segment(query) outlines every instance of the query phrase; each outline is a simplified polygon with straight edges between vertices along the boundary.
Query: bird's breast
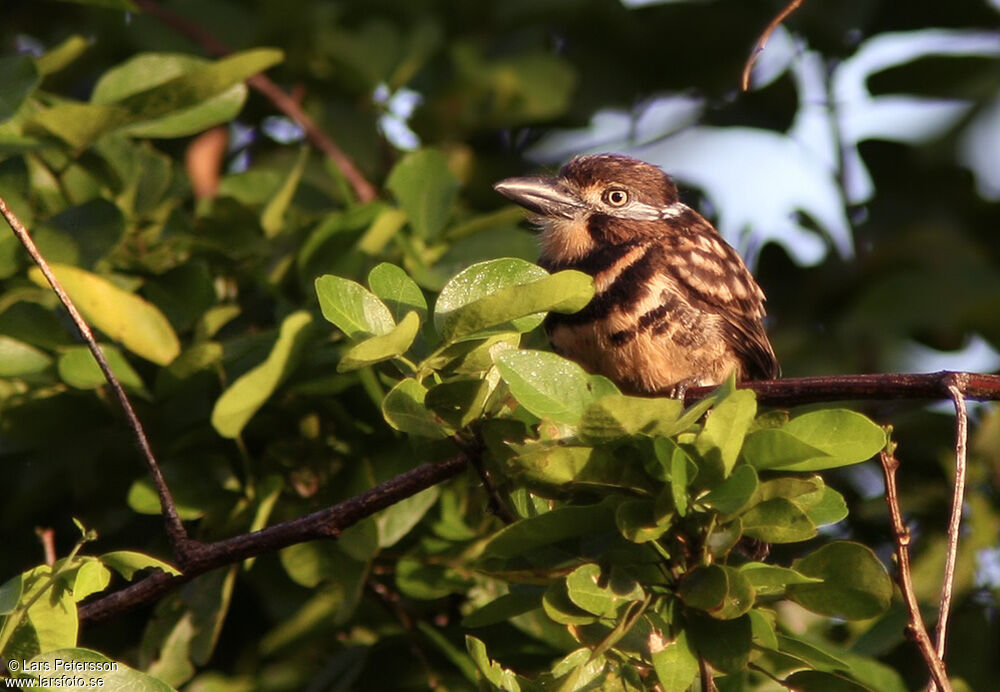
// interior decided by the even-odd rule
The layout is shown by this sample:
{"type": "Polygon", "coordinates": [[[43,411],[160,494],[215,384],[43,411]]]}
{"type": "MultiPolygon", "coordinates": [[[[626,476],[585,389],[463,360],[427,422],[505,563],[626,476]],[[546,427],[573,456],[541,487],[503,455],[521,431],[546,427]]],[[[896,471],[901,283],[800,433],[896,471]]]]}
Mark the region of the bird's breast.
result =
{"type": "Polygon", "coordinates": [[[623,246],[601,247],[571,263],[562,263],[559,268],[586,267],[594,278],[596,295],[580,312],[568,315],[550,314],[545,323],[551,343],[559,352],[579,362],[589,371],[607,376],[629,392],[650,392],[668,389],[682,381],[720,382],[738,363],[718,334],[722,326],[718,316],[698,309],[688,302],[666,265],[670,258],[662,244],[647,242],[623,246]]]}

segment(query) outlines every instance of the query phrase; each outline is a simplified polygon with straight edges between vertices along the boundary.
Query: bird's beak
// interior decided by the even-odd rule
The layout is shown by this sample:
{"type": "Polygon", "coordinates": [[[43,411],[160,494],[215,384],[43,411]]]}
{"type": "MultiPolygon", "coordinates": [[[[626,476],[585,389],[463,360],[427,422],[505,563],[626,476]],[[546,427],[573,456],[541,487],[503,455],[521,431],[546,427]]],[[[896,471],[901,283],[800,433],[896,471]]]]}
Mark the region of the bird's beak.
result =
{"type": "Polygon", "coordinates": [[[562,216],[568,218],[573,217],[578,210],[584,206],[581,199],[555,178],[533,177],[506,178],[494,184],[494,189],[505,197],[535,213],[545,216],[562,216]]]}

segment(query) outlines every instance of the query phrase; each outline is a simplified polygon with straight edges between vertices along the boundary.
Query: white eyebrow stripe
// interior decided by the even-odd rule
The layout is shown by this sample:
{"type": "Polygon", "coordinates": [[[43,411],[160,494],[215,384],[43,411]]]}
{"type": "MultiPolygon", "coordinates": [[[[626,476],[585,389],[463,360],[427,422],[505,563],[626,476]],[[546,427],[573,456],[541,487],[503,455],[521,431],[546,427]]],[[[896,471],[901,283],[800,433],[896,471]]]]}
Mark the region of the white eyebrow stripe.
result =
{"type": "Polygon", "coordinates": [[[640,202],[635,202],[628,206],[626,212],[628,218],[639,220],[657,220],[662,218],[663,208],[640,202]]]}
{"type": "Polygon", "coordinates": [[[659,208],[659,218],[664,220],[677,218],[689,211],[689,207],[681,202],[675,202],[665,207],[659,208]]]}

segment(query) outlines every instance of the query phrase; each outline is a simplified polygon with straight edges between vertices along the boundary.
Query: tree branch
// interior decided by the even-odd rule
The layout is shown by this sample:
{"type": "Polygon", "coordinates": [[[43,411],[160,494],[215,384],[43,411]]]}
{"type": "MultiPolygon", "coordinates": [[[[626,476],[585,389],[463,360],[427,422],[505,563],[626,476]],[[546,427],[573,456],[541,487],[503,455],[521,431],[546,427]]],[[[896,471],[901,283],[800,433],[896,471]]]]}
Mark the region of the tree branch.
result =
{"type": "Polygon", "coordinates": [[[762,53],[771,35],[777,28],[783,22],[795,11],[803,4],[804,0],[791,0],[772,20],[767,26],[758,39],[746,62],[742,73],[740,87],[743,92],[749,91],[751,74],[753,68],[759,55],[762,53]]]}
{"type": "MultiPolygon", "coordinates": [[[[384,508],[461,472],[471,460],[464,452],[440,464],[426,464],[392,479],[363,494],[312,514],[258,531],[209,544],[188,542],[183,576],[174,577],[158,573],[122,590],[80,607],[80,619],[86,624],[100,623],[156,599],[194,577],[209,570],[305,541],[323,538],[336,538],[342,530],[384,508]]],[[[902,400],[939,399],[947,395],[951,388],[957,388],[965,398],[981,400],[1000,400],[1000,376],[943,372],[925,374],[856,375],[803,378],[740,383],[741,387],[755,389],[761,403],[773,405],[791,405],[822,401],[851,400],[902,400]]],[[[685,400],[690,403],[712,393],[714,386],[689,389],[685,400]]]]}
{"type": "MultiPolygon", "coordinates": [[[[996,375],[942,371],[935,373],[911,374],[865,374],[793,378],[740,382],[738,387],[755,390],[759,404],[774,406],[790,406],[819,402],[861,400],[937,400],[950,397],[953,386],[966,400],[1000,400],[1000,376],[996,375]]],[[[712,393],[715,386],[690,388],[686,393],[685,403],[690,404],[712,393]]]]}
{"type": "MultiPolygon", "coordinates": [[[[271,101],[273,105],[301,126],[312,143],[330,159],[352,187],[359,201],[368,202],[376,198],[376,191],[343,150],[313,121],[292,96],[280,88],[273,80],[262,73],[249,78],[247,83],[271,101]]],[[[230,53],[231,49],[222,41],[200,26],[161,6],[153,0],[134,0],[137,6],[176,32],[193,40],[208,54],[217,57],[230,53]]]]}
{"type": "Polygon", "coordinates": [[[188,549],[183,575],[174,576],[158,572],[126,588],[80,607],[79,616],[82,623],[88,625],[103,622],[156,599],[197,576],[213,569],[310,540],[338,537],[343,530],[385,508],[460,473],[467,467],[468,457],[463,453],[439,463],[423,465],[393,478],[361,494],[317,512],[254,532],[208,544],[192,542],[188,549]]]}
{"type": "Polygon", "coordinates": [[[173,498],[159,467],[143,427],[126,393],[111,368],[102,350],[97,343],[89,326],[36,246],[28,230],[8,207],[4,199],[0,196],[0,213],[40,270],[69,314],[81,337],[93,355],[122,408],[155,486],[163,513],[168,537],[175,554],[183,555],[189,541],[186,532],[177,512],[173,498]]]}
{"type": "Polygon", "coordinates": [[[942,692],[953,692],[943,662],[931,641],[921,615],[918,602],[912,584],[909,554],[909,547],[911,536],[902,519],[895,474],[899,466],[899,462],[891,450],[883,450],[880,455],[886,486],[886,501],[889,508],[891,523],[897,546],[898,573],[897,578],[910,618],[908,632],[915,641],[931,673],[933,680],[942,692]]]}

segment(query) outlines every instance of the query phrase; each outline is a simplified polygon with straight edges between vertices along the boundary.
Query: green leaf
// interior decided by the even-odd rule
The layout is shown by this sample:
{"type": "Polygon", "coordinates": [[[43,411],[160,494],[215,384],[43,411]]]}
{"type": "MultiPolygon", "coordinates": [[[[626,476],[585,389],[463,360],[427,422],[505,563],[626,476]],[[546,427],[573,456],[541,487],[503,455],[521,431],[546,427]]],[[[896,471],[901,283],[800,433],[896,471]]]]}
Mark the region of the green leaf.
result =
{"type": "Polygon", "coordinates": [[[298,187],[307,163],[309,154],[309,146],[302,146],[291,169],[278,189],[262,211],[260,219],[261,227],[268,238],[272,238],[285,229],[285,216],[298,187]]]}
{"type": "Polygon", "coordinates": [[[586,274],[576,271],[563,271],[530,283],[511,286],[462,306],[449,313],[440,335],[448,342],[460,341],[473,336],[495,333],[498,325],[505,331],[521,322],[546,311],[575,312],[587,304],[593,296],[593,279],[586,274]]]}
{"type": "Polygon", "coordinates": [[[736,461],[748,429],[756,412],[756,396],[752,390],[740,389],[731,392],[714,406],[695,442],[696,449],[705,458],[721,464],[723,477],[728,476],[736,461]]]}
{"type": "Polygon", "coordinates": [[[885,445],[885,434],[883,429],[861,414],[843,409],[825,409],[806,413],[793,418],[780,428],[757,430],[749,436],[744,452],[746,459],[758,469],[779,467],[784,471],[813,471],[839,467],[862,462],[877,454],[885,445]]]}
{"type": "Polygon", "coordinates": [[[529,331],[541,323],[545,311],[576,312],[588,303],[593,295],[593,281],[589,276],[577,271],[564,271],[551,275],[535,265],[516,258],[506,258],[474,264],[458,274],[444,286],[435,306],[435,327],[446,342],[456,342],[475,336],[479,337],[506,331],[529,331]]]}
{"type": "Polygon", "coordinates": [[[513,671],[504,668],[490,659],[484,644],[481,640],[466,634],[466,647],[478,670],[489,683],[503,692],[520,692],[521,688],[518,683],[517,676],[513,671]]]}
{"type": "Polygon", "coordinates": [[[664,642],[661,634],[655,632],[651,639],[649,646],[652,656],[652,663],[663,692],[684,692],[689,689],[698,673],[699,667],[697,655],[688,640],[688,636],[686,630],[681,630],[673,641],[664,642]]]}
{"type": "Polygon", "coordinates": [[[521,520],[502,529],[493,536],[483,548],[483,557],[508,558],[525,554],[540,547],[545,546],[571,538],[592,535],[613,530],[614,520],[611,507],[606,503],[592,505],[572,505],[560,507],[536,516],[521,520]]]}
{"type": "Polygon", "coordinates": [[[593,624],[599,619],[594,615],[579,607],[570,599],[565,579],[558,579],[548,586],[543,595],[542,604],[545,614],[553,621],[559,624],[575,626],[593,624]]]}
{"type": "Polygon", "coordinates": [[[745,576],[737,569],[727,566],[721,566],[727,577],[727,588],[724,601],[720,609],[711,611],[709,614],[718,619],[729,620],[742,616],[752,607],[756,598],[756,592],[745,576]]]}
{"type": "Polygon", "coordinates": [[[748,611],[753,604],[755,597],[755,593],[751,585],[743,575],[733,568],[719,565],[707,565],[693,570],[684,577],[678,588],[678,595],[684,603],[690,607],[705,611],[714,618],[727,620],[739,617],[748,611]]]}
{"type": "Polygon", "coordinates": [[[569,692],[585,692],[591,690],[604,688],[607,681],[605,670],[608,665],[608,660],[602,655],[597,654],[586,646],[566,656],[555,664],[552,669],[552,675],[560,681],[560,689],[569,692]]]}
{"type": "Polygon", "coordinates": [[[603,574],[600,565],[590,563],[578,567],[566,577],[567,594],[573,603],[584,610],[600,617],[615,617],[620,609],[631,601],[640,601],[645,597],[645,593],[639,583],[617,568],[612,566],[609,574],[603,574]]]}
{"type": "Polygon", "coordinates": [[[345,555],[337,546],[328,541],[310,541],[310,542],[294,544],[281,550],[279,556],[282,566],[289,577],[296,583],[307,588],[315,588],[325,579],[334,578],[346,563],[356,562],[345,555]]]}
{"type": "Polygon", "coordinates": [[[759,481],[756,473],[751,465],[741,464],[734,468],[730,476],[706,494],[699,498],[698,502],[717,511],[724,516],[735,515],[749,503],[757,490],[759,481]]]}
{"type": "Polygon", "coordinates": [[[822,488],[812,493],[804,494],[792,499],[795,504],[804,511],[812,523],[817,527],[837,523],[848,516],[848,508],[844,497],[837,491],[827,486],[823,486],[822,488]]]}
{"type": "Polygon", "coordinates": [[[678,587],[677,594],[684,603],[690,607],[709,612],[722,607],[728,588],[728,580],[726,572],[718,565],[710,565],[696,568],[684,576],[678,587]]]}
{"type": "Polygon", "coordinates": [[[880,615],[888,609],[892,596],[892,583],[885,568],[871,549],[858,543],[843,541],[835,541],[794,562],[793,566],[795,570],[807,576],[823,579],[823,583],[788,585],[787,596],[809,610],[825,615],[840,617],[850,620],[866,619],[880,615]]]}
{"type": "Polygon", "coordinates": [[[823,458],[830,462],[836,462],[835,458],[831,457],[821,450],[806,443],[780,428],[765,428],[754,431],[747,436],[743,451],[744,459],[755,468],[762,469],[781,467],[807,460],[815,462],[823,458]]]}
{"type": "Polygon", "coordinates": [[[619,440],[639,434],[668,437],[679,433],[678,423],[683,407],[679,400],[667,398],[647,398],[613,394],[602,398],[587,407],[579,421],[579,432],[581,441],[594,444],[619,440]]]}
{"type": "Polygon", "coordinates": [[[46,76],[60,72],[82,55],[90,47],[90,42],[78,33],[70,36],[58,44],[50,48],[41,56],[36,59],[36,64],[41,75],[46,76]]]}
{"type": "Polygon", "coordinates": [[[79,565],[60,575],[59,580],[65,584],[72,591],[73,599],[79,602],[91,595],[105,590],[110,583],[111,573],[97,558],[87,556],[76,558],[81,561],[79,565]]]}
{"type": "Polygon", "coordinates": [[[16,55],[0,57],[0,123],[12,117],[19,109],[24,101],[38,85],[42,79],[34,59],[27,55],[16,55]]]}
{"type": "Polygon", "coordinates": [[[490,393],[494,391],[490,379],[459,379],[432,386],[427,393],[425,404],[450,425],[458,429],[466,427],[481,416],[490,393]]]}
{"type": "Polygon", "coordinates": [[[409,312],[402,321],[386,334],[371,337],[353,346],[343,357],[337,367],[337,372],[345,372],[353,370],[397,357],[406,352],[412,344],[419,330],[420,320],[416,312],[409,312]]]}
{"type": "Polygon", "coordinates": [[[280,50],[261,48],[230,55],[215,62],[178,75],[162,83],[131,94],[112,103],[83,104],[67,102],[39,111],[30,121],[77,148],[84,148],[104,134],[117,129],[158,119],[204,103],[246,79],[280,62],[284,58],[280,50]]]}
{"type": "Polygon", "coordinates": [[[391,314],[385,304],[361,285],[353,281],[332,275],[324,275],[316,279],[315,286],[323,317],[335,325],[351,339],[357,340],[388,334],[395,325],[391,314]]]}
{"type": "Polygon", "coordinates": [[[389,263],[383,262],[374,267],[368,274],[368,283],[371,291],[386,304],[395,320],[399,321],[409,312],[416,311],[421,321],[425,321],[427,314],[427,304],[421,289],[405,271],[397,266],[389,263]]]}
{"type": "Polygon", "coordinates": [[[782,683],[789,688],[803,692],[875,692],[872,689],[840,675],[814,670],[800,670],[786,677],[782,683]]]}
{"type": "MultiPolygon", "coordinates": [[[[550,276],[545,270],[525,260],[514,258],[504,258],[474,263],[450,279],[441,290],[434,307],[434,327],[441,336],[450,332],[449,323],[456,311],[479,300],[499,293],[509,287],[535,282],[550,276]]],[[[479,336],[505,332],[526,332],[540,325],[545,316],[538,314],[520,318],[507,325],[499,325],[488,331],[484,330],[479,336]]]]}
{"type": "Polygon", "coordinates": [[[462,627],[476,628],[506,622],[519,615],[541,607],[542,603],[542,592],[537,589],[518,589],[497,598],[465,616],[461,622],[462,627]]]}
{"type": "Polygon", "coordinates": [[[52,358],[44,352],[24,342],[0,334],[0,377],[20,377],[40,373],[52,365],[52,358]]]}
{"type": "Polygon", "coordinates": [[[342,531],[337,541],[339,549],[354,560],[365,564],[379,552],[379,527],[373,517],[366,517],[342,531]]]}
{"type": "Polygon", "coordinates": [[[100,560],[103,564],[119,573],[127,580],[131,581],[134,574],[138,571],[151,568],[161,570],[168,574],[177,575],[181,574],[179,570],[167,563],[142,553],[130,551],[113,551],[100,556],[100,560]]]}
{"type": "Polygon", "coordinates": [[[724,673],[734,673],[744,670],[749,660],[752,641],[752,627],[748,615],[729,620],[720,620],[705,616],[699,616],[695,614],[689,620],[687,629],[696,650],[713,667],[724,673]]]}
{"type": "Polygon", "coordinates": [[[440,486],[433,486],[393,504],[375,515],[375,519],[378,527],[378,545],[381,549],[393,546],[405,537],[420,521],[437,501],[440,494],[440,486]]]}
{"type": "MultiPolygon", "coordinates": [[[[77,306],[90,323],[132,352],[159,365],[166,365],[180,353],[180,343],[172,327],[160,310],[140,297],[119,288],[108,280],[81,269],[66,265],[53,264],[51,268],[77,306]]],[[[29,272],[29,278],[39,286],[48,287],[48,283],[38,268],[32,268],[29,272]]]]}
{"type": "Polygon", "coordinates": [[[637,543],[644,543],[659,538],[669,529],[673,522],[673,514],[668,514],[662,517],[657,517],[654,511],[655,507],[654,502],[647,500],[628,500],[620,504],[616,509],[615,518],[616,525],[619,531],[627,540],[637,543]]]}
{"type": "MultiPolygon", "coordinates": [[[[687,516],[688,500],[687,486],[689,482],[688,471],[691,461],[686,451],[678,445],[674,443],[669,464],[671,496],[677,512],[681,517],[687,516]]],[[[659,458],[661,453],[661,446],[660,441],[667,438],[658,438],[654,444],[655,455],[659,458]]]]}
{"type": "Polygon", "coordinates": [[[125,219],[119,207],[104,199],[96,199],[68,208],[48,219],[33,232],[39,249],[50,263],[60,263],[89,269],[93,267],[119,244],[125,234],[125,219]]]}
{"type": "Polygon", "coordinates": [[[8,615],[16,608],[21,598],[22,593],[23,581],[22,575],[19,574],[5,582],[0,588],[0,615],[8,615]]]}
{"type": "Polygon", "coordinates": [[[433,413],[425,404],[426,390],[421,383],[412,378],[407,378],[396,384],[385,397],[382,403],[382,412],[385,419],[393,429],[419,436],[437,439],[446,437],[452,432],[433,413]]]}
{"type": "MultiPolygon", "coordinates": [[[[23,663],[25,670],[50,671],[68,670],[73,671],[87,671],[83,673],[75,673],[79,678],[85,680],[88,687],[116,692],[127,690],[135,692],[174,692],[174,688],[156,677],[134,669],[122,663],[113,660],[96,651],[83,648],[63,648],[44,652],[23,663]]],[[[44,684],[48,681],[53,680],[51,672],[29,673],[22,674],[28,678],[36,678],[44,684]]]]}
{"type": "Polygon", "coordinates": [[[741,517],[743,533],[749,537],[771,543],[789,543],[807,540],[816,535],[816,528],[805,513],[791,501],[783,497],[776,497],[762,502],[754,506],[741,517]]]}
{"type": "MultiPolygon", "coordinates": [[[[79,602],[94,594],[104,591],[110,583],[111,573],[98,559],[90,556],[77,557],[76,565],[61,573],[58,578],[59,582],[72,592],[73,601],[79,602]]],[[[65,566],[63,561],[56,561],[57,568],[65,566]]]]}
{"type": "Polygon", "coordinates": [[[282,322],[277,339],[265,361],[242,375],[225,390],[216,402],[211,415],[212,425],[221,436],[228,438],[236,438],[255,413],[259,410],[296,366],[303,348],[311,340],[313,318],[308,312],[298,311],[286,317],[282,322]]]}
{"type": "Polygon", "coordinates": [[[755,608],[750,610],[747,614],[751,621],[753,641],[756,646],[774,651],[778,651],[778,642],[775,627],[775,616],[773,612],[764,610],[760,608],[755,608]]]}
{"type": "Polygon", "coordinates": [[[780,651],[805,663],[816,670],[829,672],[837,670],[846,671],[850,668],[846,662],[812,644],[790,635],[778,634],[777,637],[780,651]]]}
{"type": "Polygon", "coordinates": [[[589,376],[580,366],[553,353],[526,349],[504,351],[497,357],[496,365],[502,377],[509,387],[512,394],[522,406],[536,416],[570,424],[578,423],[584,410],[594,400],[594,394],[589,376]]]}
{"type": "Polygon", "coordinates": [[[470,576],[451,567],[418,555],[411,554],[403,557],[396,563],[395,572],[396,584],[405,596],[422,600],[434,600],[454,594],[467,594],[474,584],[470,576]]]}
{"type": "Polygon", "coordinates": [[[440,233],[448,219],[458,190],[458,182],[449,169],[446,157],[439,151],[432,149],[424,149],[407,154],[395,165],[386,182],[386,186],[394,195],[408,215],[416,233],[426,239],[435,239],[440,233]]]}
{"type": "MultiPolygon", "coordinates": [[[[140,53],[105,72],[98,81],[91,96],[91,104],[110,105],[211,65],[211,61],[194,55],[179,53],[140,53]]],[[[247,97],[247,87],[240,78],[236,83],[209,97],[160,117],[155,117],[129,126],[126,131],[134,137],[164,138],[183,137],[198,134],[216,125],[230,121],[238,115],[247,97]]]]}
{"type": "Polygon", "coordinates": [[[21,574],[22,590],[20,604],[25,605],[31,603],[20,625],[15,631],[3,653],[8,660],[12,658],[27,659],[41,652],[73,646],[76,641],[78,630],[77,606],[70,592],[57,581],[52,584],[52,567],[42,565],[21,574]]]}
{"type": "Polygon", "coordinates": [[[740,566],[739,570],[755,590],[758,595],[764,596],[779,595],[784,593],[786,586],[790,584],[798,584],[817,583],[823,580],[807,576],[789,568],[757,562],[750,562],[740,566]]]}
{"type": "MultiPolygon", "coordinates": [[[[79,389],[94,389],[108,384],[93,355],[87,346],[75,346],[67,349],[58,357],[57,369],[60,377],[66,384],[79,389]]],[[[149,396],[141,377],[130,365],[117,348],[101,345],[100,347],[114,374],[125,388],[149,396]]]]}
{"type": "Polygon", "coordinates": [[[526,480],[549,485],[561,486],[569,483],[630,489],[641,494],[649,495],[651,488],[650,478],[642,471],[637,459],[619,458],[606,448],[585,446],[535,445],[508,461],[509,472],[520,474],[526,480]]]}

